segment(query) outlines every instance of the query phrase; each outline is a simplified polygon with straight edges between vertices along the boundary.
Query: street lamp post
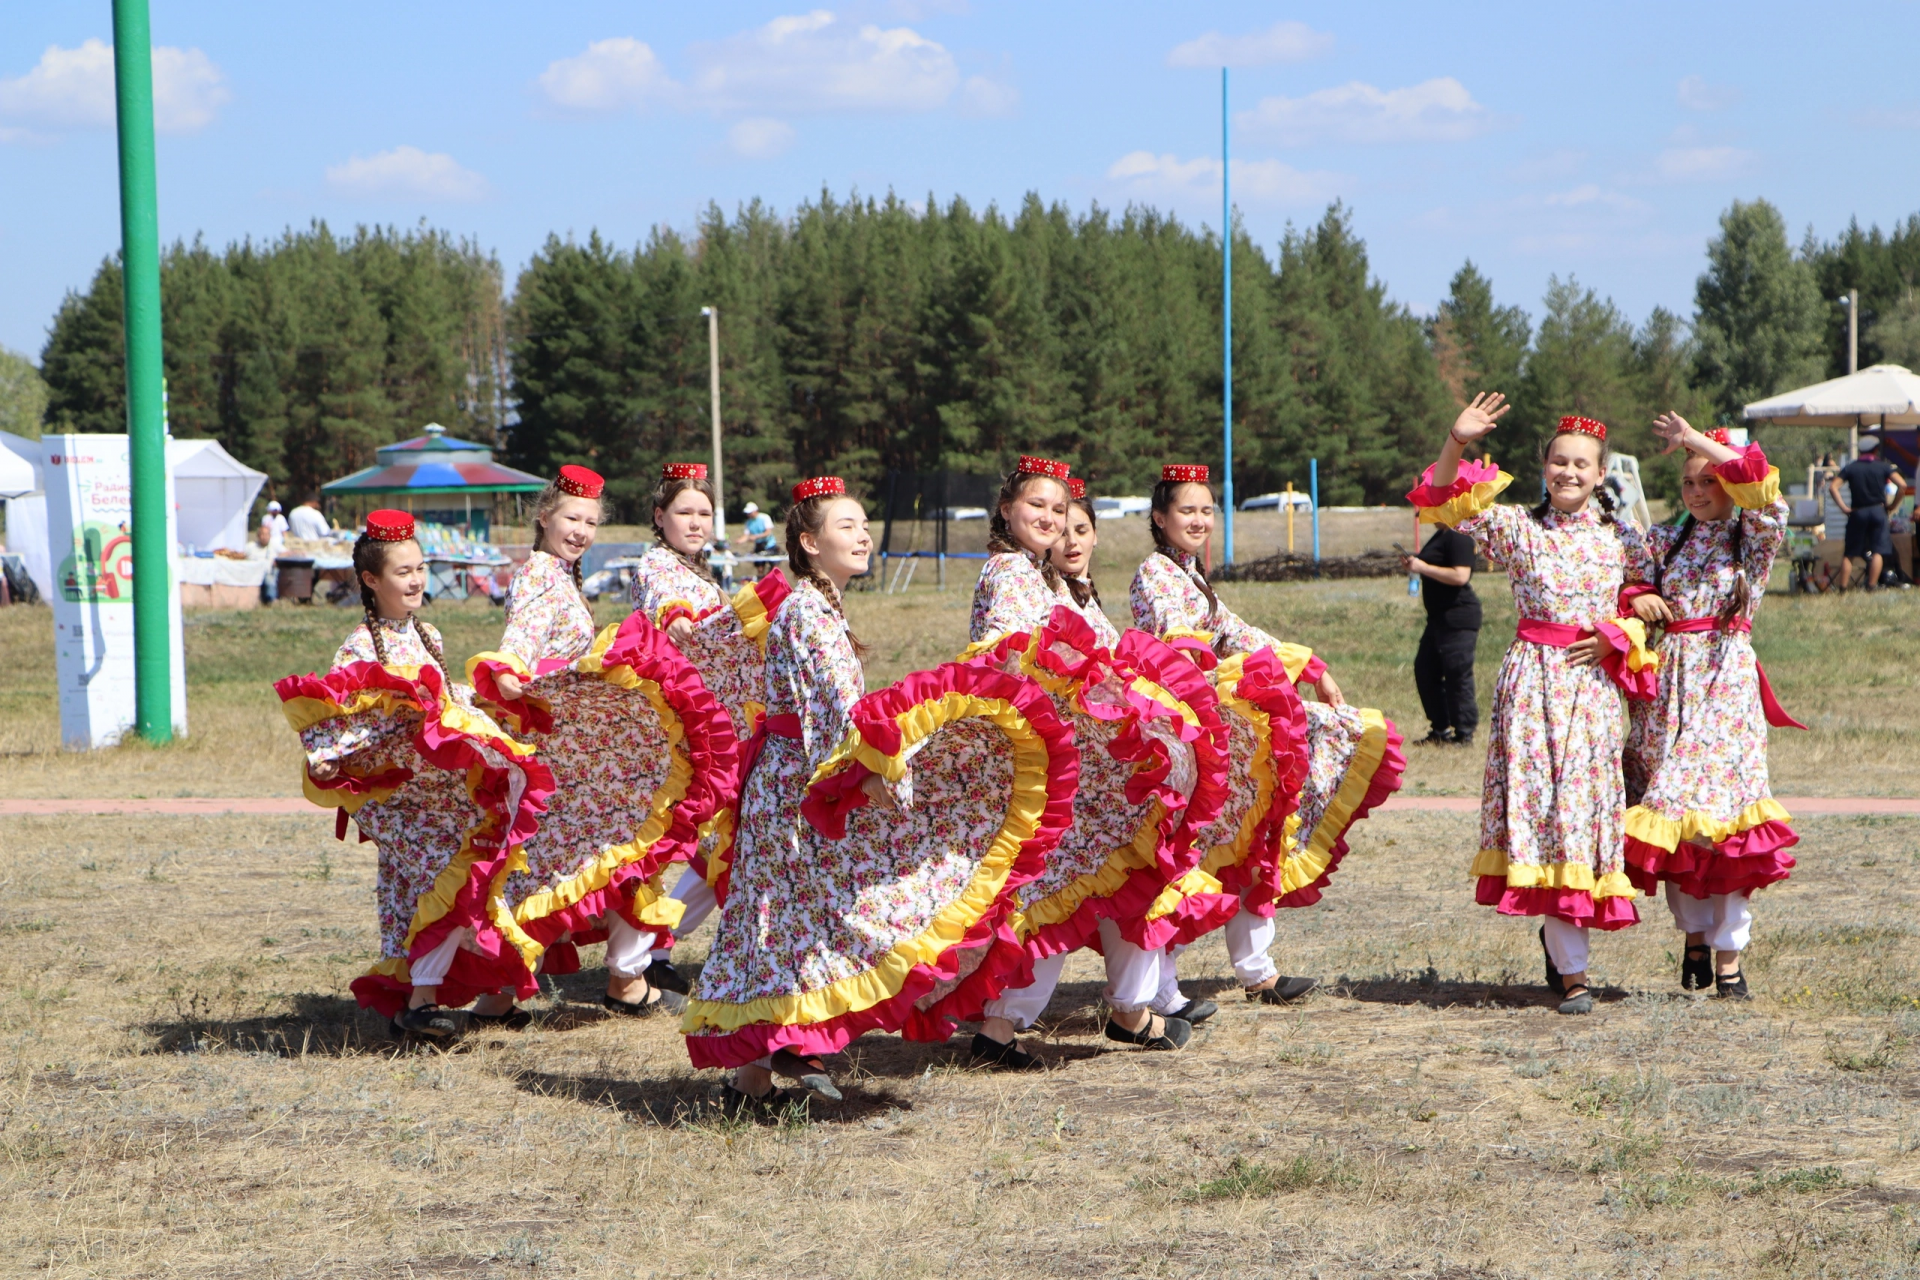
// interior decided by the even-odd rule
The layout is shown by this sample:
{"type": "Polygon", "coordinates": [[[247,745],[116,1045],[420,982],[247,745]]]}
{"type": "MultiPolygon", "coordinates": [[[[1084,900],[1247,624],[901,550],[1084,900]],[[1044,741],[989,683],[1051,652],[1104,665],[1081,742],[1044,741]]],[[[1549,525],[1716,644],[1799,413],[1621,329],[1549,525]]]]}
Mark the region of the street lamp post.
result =
{"type": "Polygon", "coordinates": [[[712,305],[701,308],[701,313],[708,321],[710,368],[711,441],[712,453],[711,475],[714,494],[714,540],[723,550],[727,544],[723,489],[722,435],[720,403],[720,361],[718,343],[718,309],[712,305]]]}
{"type": "MultiPolygon", "coordinates": [[[[1858,288],[1850,288],[1846,296],[1837,301],[1848,310],[1848,375],[1857,373],[1858,345],[1858,288]]],[[[1856,415],[1855,425],[1850,428],[1850,456],[1858,458],[1858,423],[1856,415]]]]}

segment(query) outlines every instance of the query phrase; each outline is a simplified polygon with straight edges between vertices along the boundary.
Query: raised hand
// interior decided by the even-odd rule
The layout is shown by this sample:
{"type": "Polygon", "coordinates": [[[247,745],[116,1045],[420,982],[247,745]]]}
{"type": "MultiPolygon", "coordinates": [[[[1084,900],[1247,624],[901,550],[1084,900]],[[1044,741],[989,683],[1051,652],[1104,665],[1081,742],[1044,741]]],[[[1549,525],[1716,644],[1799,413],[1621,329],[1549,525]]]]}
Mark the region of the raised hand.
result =
{"type": "Polygon", "coordinates": [[[1511,407],[1500,392],[1477,393],[1471,403],[1462,410],[1450,430],[1451,440],[1460,445],[1471,444],[1493,431],[1498,421],[1511,407]]]}
{"type": "Polygon", "coordinates": [[[1652,428],[1654,434],[1667,443],[1662,455],[1671,453],[1691,443],[1686,438],[1693,430],[1684,418],[1676,412],[1670,410],[1662,414],[1653,421],[1652,428]]]}

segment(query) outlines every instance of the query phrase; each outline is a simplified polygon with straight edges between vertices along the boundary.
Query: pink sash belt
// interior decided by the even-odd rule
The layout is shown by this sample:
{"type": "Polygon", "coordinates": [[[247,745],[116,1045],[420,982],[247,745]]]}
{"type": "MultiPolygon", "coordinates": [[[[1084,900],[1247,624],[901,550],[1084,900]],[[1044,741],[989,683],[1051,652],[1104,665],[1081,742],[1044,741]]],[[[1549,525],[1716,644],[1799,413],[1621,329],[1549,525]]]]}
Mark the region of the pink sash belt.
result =
{"type": "Polygon", "coordinates": [[[1604,621],[1594,631],[1543,619],[1521,618],[1517,628],[1517,640],[1563,649],[1599,634],[1607,646],[1599,663],[1602,670],[1629,698],[1641,701],[1653,700],[1657,691],[1657,673],[1651,668],[1635,671],[1628,667],[1626,659],[1633,646],[1627,634],[1618,627],[1604,621]]]}
{"type": "MultiPolygon", "coordinates": [[[[1669,633],[1696,633],[1718,631],[1750,633],[1752,629],[1751,620],[1741,615],[1726,619],[1712,617],[1677,619],[1666,624],[1664,629],[1669,633]]],[[[1775,727],[1808,728],[1788,713],[1776,697],[1764,669],[1756,658],[1755,664],[1763,707],[1768,724],[1775,727]]]]}

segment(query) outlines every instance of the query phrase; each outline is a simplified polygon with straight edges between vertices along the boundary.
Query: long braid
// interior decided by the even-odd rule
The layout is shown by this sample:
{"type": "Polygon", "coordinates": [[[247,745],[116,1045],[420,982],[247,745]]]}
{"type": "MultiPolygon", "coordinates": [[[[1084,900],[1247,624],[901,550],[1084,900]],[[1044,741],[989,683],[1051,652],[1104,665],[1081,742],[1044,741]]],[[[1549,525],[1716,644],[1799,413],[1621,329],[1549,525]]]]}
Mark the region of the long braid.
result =
{"type": "Polygon", "coordinates": [[[416,616],[410,618],[416,635],[435,663],[444,674],[447,670],[441,645],[434,629],[416,616]]]}
{"type": "MultiPolygon", "coordinates": [[[[1221,611],[1220,601],[1203,572],[1196,565],[1190,569],[1181,559],[1181,553],[1169,540],[1162,525],[1149,516],[1149,526],[1156,552],[1166,557],[1202,591],[1208,606],[1206,622],[1209,628],[1215,625],[1221,611]]],[[[1163,480],[1156,484],[1151,501],[1152,512],[1165,516],[1171,510],[1173,495],[1182,484],[1163,480]]]]}
{"type": "Polygon", "coordinates": [[[1732,599],[1723,615],[1724,620],[1741,616],[1747,611],[1751,597],[1751,590],[1744,559],[1744,520],[1741,512],[1737,507],[1732,514],[1729,531],[1729,545],[1736,578],[1732,599]]]}
{"type": "Polygon", "coordinates": [[[1692,536],[1697,526],[1696,518],[1690,512],[1685,518],[1679,534],[1665,553],[1656,569],[1655,586],[1656,593],[1664,594],[1664,575],[1682,548],[1692,536]]]}
{"type": "Polygon", "coordinates": [[[810,583],[815,587],[846,626],[846,633],[857,657],[865,658],[870,648],[855,634],[847,620],[841,595],[817,568],[801,543],[801,533],[810,534],[817,539],[824,524],[824,514],[829,505],[841,495],[826,494],[808,498],[789,508],[786,523],[786,541],[790,568],[796,578],[810,583]]]}
{"type": "Polygon", "coordinates": [[[365,625],[368,629],[377,660],[383,667],[387,661],[382,631],[372,600],[372,590],[363,585],[362,592],[365,609],[365,625]]]}
{"type": "Polygon", "coordinates": [[[1012,535],[1010,526],[1003,513],[1003,508],[1015,502],[1028,484],[1038,480],[1047,480],[1059,484],[1053,477],[1016,471],[1007,477],[991,509],[987,551],[998,554],[1015,553],[1021,554],[1038,569],[1049,591],[1057,592],[1061,584],[1061,577],[1048,556],[1035,554],[1020,544],[1012,535]]]}

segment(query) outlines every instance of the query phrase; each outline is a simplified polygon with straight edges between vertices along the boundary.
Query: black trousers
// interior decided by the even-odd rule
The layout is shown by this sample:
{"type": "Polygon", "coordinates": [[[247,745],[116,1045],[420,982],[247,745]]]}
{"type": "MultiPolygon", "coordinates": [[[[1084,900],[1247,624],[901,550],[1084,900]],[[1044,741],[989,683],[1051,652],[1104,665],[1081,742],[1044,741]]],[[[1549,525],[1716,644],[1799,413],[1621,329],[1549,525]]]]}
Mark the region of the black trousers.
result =
{"type": "Polygon", "coordinates": [[[1478,718],[1474,678],[1474,662],[1479,629],[1462,630],[1441,626],[1430,620],[1421,638],[1414,665],[1415,680],[1424,711],[1434,733],[1462,738],[1471,737],[1477,726],[1478,718]]]}

